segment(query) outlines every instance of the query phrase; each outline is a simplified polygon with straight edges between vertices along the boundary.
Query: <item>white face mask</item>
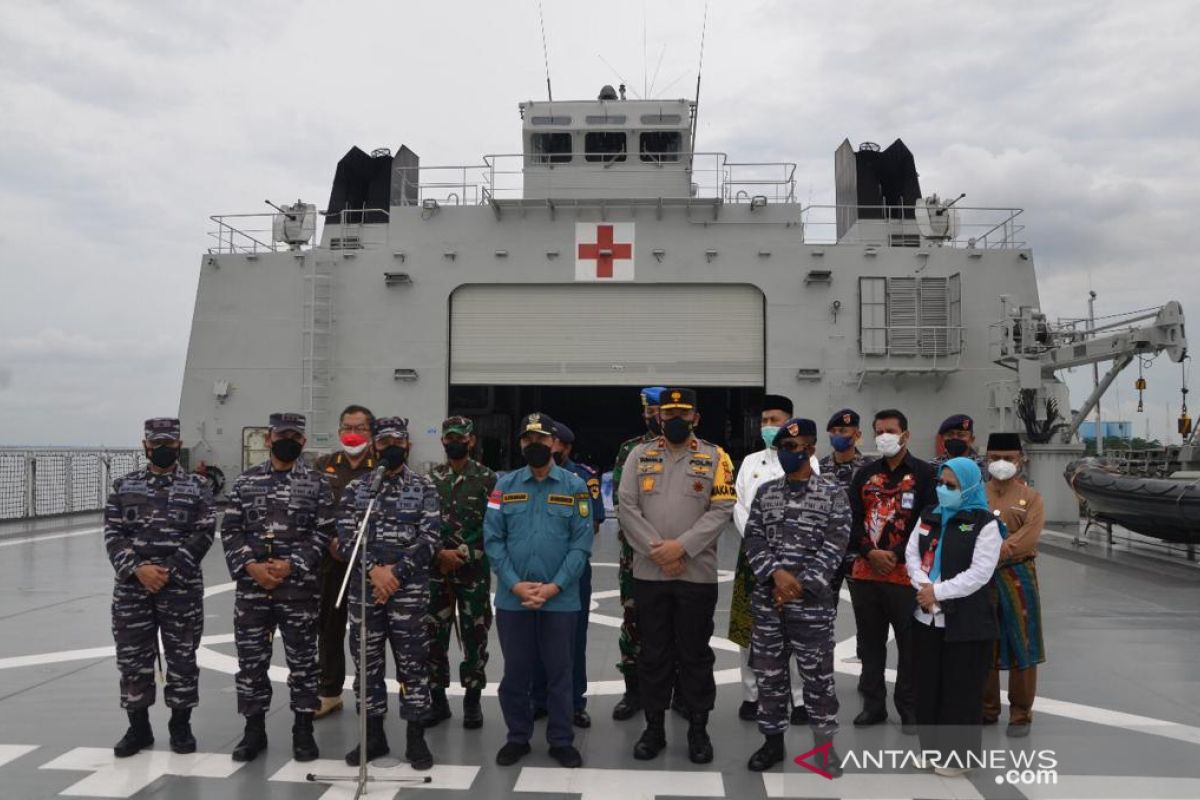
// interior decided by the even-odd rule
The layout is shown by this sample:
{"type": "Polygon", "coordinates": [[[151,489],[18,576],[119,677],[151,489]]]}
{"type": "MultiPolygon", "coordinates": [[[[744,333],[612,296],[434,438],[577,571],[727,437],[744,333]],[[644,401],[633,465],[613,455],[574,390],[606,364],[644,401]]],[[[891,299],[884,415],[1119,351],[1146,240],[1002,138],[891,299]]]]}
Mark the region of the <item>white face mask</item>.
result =
{"type": "Polygon", "coordinates": [[[1013,462],[999,460],[988,463],[988,472],[997,480],[1004,481],[1011,479],[1017,474],[1018,468],[1013,462]]]}
{"type": "Polygon", "coordinates": [[[361,444],[353,446],[342,445],[344,451],[351,456],[357,456],[365,452],[369,445],[369,442],[365,442],[361,444]]]}
{"type": "Polygon", "coordinates": [[[902,448],[900,436],[896,434],[885,433],[877,435],[875,439],[876,447],[884,457],[892,457],[900,453],[902,448]]]}

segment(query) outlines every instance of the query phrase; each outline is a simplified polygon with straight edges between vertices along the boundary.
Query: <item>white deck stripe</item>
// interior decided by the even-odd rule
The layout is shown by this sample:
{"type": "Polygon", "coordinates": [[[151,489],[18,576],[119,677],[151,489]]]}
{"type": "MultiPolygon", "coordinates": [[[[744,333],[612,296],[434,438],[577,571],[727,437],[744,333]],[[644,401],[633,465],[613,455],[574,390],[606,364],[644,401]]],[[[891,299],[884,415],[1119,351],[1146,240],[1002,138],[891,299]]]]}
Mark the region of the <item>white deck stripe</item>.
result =
{"type": "Polygon", "coordinates": [[[514,788],[513,792],[548,793],[578,795],[583,800],[607,800],[614,797],[623,800],[651,800],[659,796],[725,797],[725,789],[721,772],[637,770],[580,768],[576,769],[527,767],[522,769],[514,788]]]}
{"type": "Polygon", "coordinates": [[[26,544],[34,544],[47,541],[59,539],[77,537],[87,535],[92,535],[103,532],[103,528],[90,528],[86,529],[54,534],[46,534],[21,537],[22,538],[0,540],[0,547],[8,547],[26,544]]]}
{"type": "Polygon", "coordinates": [[[916,798],[927,800],[982,800],[982,796],[966,777],[946,778],[929,773],[906,773],[874,774],[848,773],[833,781],[811,773],[781,773],[773,772],[762,775],[767,796],[771,798],[837,798],[841,800],[874,800],[916,798]]]}

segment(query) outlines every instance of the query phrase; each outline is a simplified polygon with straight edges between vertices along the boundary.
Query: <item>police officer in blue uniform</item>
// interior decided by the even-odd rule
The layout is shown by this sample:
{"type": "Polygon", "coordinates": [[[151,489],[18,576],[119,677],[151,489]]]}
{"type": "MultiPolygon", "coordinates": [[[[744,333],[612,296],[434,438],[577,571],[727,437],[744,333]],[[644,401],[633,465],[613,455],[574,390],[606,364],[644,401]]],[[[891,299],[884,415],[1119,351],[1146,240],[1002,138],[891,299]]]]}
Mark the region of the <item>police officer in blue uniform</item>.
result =
{"type": "Polygon", "coordinates": [[[529,743],[533,728],[531,685],[535,664],[539,662],[546,673],[549,754],[565,768],[581,767],[583,759],[573,745],[572,706],[572,679],[575,632],[580,609],[579,581],[590,557],[594,530],[591,518],[591,495],[582,479],[553,463],[554,421],[545,414],[533,413],[523,419],[519,428],[519,443],[526,466],[501,476],[489,498],[484,524],[485,550],[497,578],[495,622],[504,658],[504,673],[499,688],[499,700],[508,730],[507,741],[495,758],[501,766],[512,765],[531,751],[529,743]]]}
{"type": "MultiPolygon", "coordinates": [[[[580,579],[580,601],[581,607],[575,633],[573,680],[574,725],[583,728],[591,727],[591,719],[586,709],[587,700],[586,695],[587,684],[586,653],[591,594],[591,568],[589,560],[580,579]]],[[[577,462],[572,459],[575,437],[573,431],[561,421],[556,421],[552,453],[555,463],[583,479],[588,490],[590,511],[594,531],[598,533],[600,525],[605,519],[605,511],[601,490],[599,473],[591,466],[577,462]]],[[[539,667],[535,672],[533,691],[535,719],[545,716],[546,684],[544,671],[539,667]]]]}

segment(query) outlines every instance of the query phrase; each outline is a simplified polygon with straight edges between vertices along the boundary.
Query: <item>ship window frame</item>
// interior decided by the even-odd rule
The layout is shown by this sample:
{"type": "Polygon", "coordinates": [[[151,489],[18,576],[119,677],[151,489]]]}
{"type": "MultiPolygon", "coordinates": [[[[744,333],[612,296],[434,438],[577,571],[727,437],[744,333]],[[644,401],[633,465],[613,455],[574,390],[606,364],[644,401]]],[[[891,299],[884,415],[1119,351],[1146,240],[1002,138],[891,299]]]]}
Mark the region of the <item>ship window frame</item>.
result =
{"type": "Polygon", "coordinates": [[[859,276],[859,350],[861,355],[940,357],[961,354],[963,350],[961,272],[947,276],[859,276]],[[881,313],[883,325],[879,325],[881,313]]]}
{"type": "Polygon", "coordinates": [[[568,116],[535,116],[531,117],[531,125],[541,126],[566,127],[572,125],[572,117],[568,116]]]}
{"type": "Polygon", "coordinates": [[[530,158],[533,163],[553,165],[570,163],[573,159],[573,134],[568,131],[541,131],[530,134],[530,158]],[[555,149],[546,149],[545,144],[552,141],[556,143],[555,149]],[[566,145],[566,150],[558,149],[564,144],[566,145]]]}
{"type": "Polygon", "coordinates": [[[651,163],[675,163],[680,161],[683,148],[683,132],[678,130],[652,130],[639,133],[639,152],[641,161],[651,163]],[[673,137],[673,144],[662,140],[668,137],[673,137]],[[662,137],[657,139],[651,137],[662,137]]]}
{"type": "Polygon", "coordinates": [[[644,125],[657,125],[678,124],[682,123],[683,119],[682,115],[678,114],[657,112],[652,114],[644,114],[640,116],[640,122],[644,125]]]}
{"type": "Polygon", "coordinates": [[[584,157],[587,162],[617,163],[626,161],[628,144],[626,131],[604,131],[589,131],[584,134],[584,157]],[[616,144],[619,139],[619,149],[605,149],[616,144]]]}

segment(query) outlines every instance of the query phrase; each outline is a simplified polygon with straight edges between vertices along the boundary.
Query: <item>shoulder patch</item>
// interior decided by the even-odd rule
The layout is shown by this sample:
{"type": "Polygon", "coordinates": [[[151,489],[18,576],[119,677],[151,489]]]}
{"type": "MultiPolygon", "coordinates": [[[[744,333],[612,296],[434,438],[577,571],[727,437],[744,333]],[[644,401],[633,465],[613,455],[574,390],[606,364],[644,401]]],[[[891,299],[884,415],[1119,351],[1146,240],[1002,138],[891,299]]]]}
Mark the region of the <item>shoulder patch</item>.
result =
{"type": "Polygon", "coordinates": [[[502,492],[498,489],[491,491],[488,497],[487,507],[492,510],[499,510],[503,497],[502,492]]]}

